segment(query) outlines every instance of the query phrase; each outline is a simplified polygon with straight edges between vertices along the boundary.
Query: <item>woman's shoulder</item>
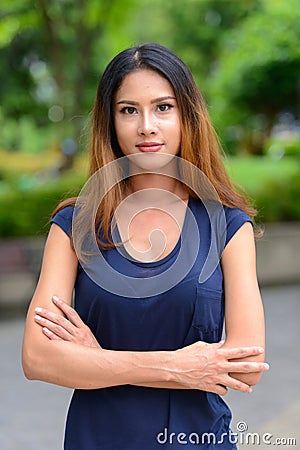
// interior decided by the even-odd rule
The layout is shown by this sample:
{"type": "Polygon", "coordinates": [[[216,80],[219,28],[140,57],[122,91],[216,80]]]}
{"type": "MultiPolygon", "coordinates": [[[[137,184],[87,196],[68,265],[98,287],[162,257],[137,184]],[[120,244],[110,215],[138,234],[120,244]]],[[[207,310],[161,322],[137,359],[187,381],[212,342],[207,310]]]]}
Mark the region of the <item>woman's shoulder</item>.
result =
{"type": "Polygon", "coordinates": [[[210,224],[210,227],[216,230],[218,235],[223,235],[225,240],[224,244],[226,245],[233,236],[245,222],[250,222],[253,226],[253,222],[247,213],[238,207],[231,207],[224,205],[220,202],[213,200],[204,201],[202,200],[193,198],[192,202],[194,210],[196,214],[196,220],[200,222],[204,220],[210,224]]]}
{"type": "Polygon", "coordinates": [[[236,233],[245,223],[250,222],[253,227],[253,222],[252,220],[246,212],[239,208],[235,207],[230,207],[223,205],[224,210],[226,219],[226,245],[236,233]]]}
{"type": "Polygon", "coordinates": [[[71,235],[72,225],[73,215],[75,206],[69,205],[64,207],[57,211],[50,221],[50,224],[54,224],[58,225],[69,237],[71,235]]]}
{"type": "Polygon", "coordinates": [[[238,218],[244,219],[247,221],[251,221],[249,215],[243,210],[237,207],[230,207],[223,204],[219,201],[212,199],[207,200],[205,199],[201,199],[194,197],[190,196],[189,201],[189,206],[193,207],[197,213],[201,214],[206,212],[210,216],[217,214],[225,215],[227,223],[228,222],[235,220],[238,218]]]}
{"type": "Polygon", "coordinates": [[[223,207],[227,221],[228,222],[233,221],[238,219],[252,222],[252,221],[248,214],[243,210],[237,207],[231,207],[224,205],[223,206],[223,207]]]}

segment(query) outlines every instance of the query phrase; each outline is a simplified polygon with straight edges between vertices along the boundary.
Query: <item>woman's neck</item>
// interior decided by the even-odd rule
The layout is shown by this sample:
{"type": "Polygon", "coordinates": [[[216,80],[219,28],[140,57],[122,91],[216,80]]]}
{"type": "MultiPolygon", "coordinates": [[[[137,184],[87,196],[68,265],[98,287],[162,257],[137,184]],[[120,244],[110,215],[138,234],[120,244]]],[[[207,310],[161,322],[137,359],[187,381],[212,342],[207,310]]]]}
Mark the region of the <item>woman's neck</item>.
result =
{"type": "Polygon", "coordinates": [[[175,159],[174,158],[171,162],[161,167],[150,169],[133,164],[130,165],[130,176],[127,183],[127,189],[126,196],[141,190],[154,190],[159,191],[159,190],[171,193],[186,201],[188,197],[188,192],[185,186],[182,182],[178,174],[178,171],[175,159]]]}

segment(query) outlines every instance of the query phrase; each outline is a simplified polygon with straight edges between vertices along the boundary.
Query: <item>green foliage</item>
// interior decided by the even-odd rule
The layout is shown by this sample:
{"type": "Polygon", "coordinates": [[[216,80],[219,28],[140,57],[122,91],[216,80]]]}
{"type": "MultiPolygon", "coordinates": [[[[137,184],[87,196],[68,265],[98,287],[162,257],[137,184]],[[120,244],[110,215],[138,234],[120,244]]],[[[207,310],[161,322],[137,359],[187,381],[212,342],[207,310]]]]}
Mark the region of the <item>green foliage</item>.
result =
{"type": "Polygon", "coordinates": [[[280,181],[283,184],[288,184],[291,178],[298,173],[298,166],[292,158],[273,159],[269,157],[247,157],[235,157],[229,158],[226,164],[229,175],[235,182],[241,185],[255,198],[258,192],[264,190],[266,184],[275,179],[280,181]]]}
{"type": "MultiPolygon", "coordinates": [[[[242,145],[247,146],[247,137],[250,131],[252,135],[259,134],[262,139],[257,145],[261,150],[263,143],[263,134],[269,135],[279,113],[287,110],[297,115],[299,106],[297,102],[300,67],[300,12],[298,0],[287,0],[283,2],[270,2],[265,0],[263,9],[245,19],[241,24],[226,35],[219,62],[212,80],[210,94],[215,99],[212,113],[216,124],[226,142],[230,145],[236,140],[242,141],[242,145]]],[[[252,142],[253,150],[255,152],[255,142],[252,142]]]]}
{"type": "Polygon", "coordinates": [[[295,221],[300,219],[300,166],[294,158],[273,159],[269,157],[248,157],[246,158],[233,158],[229,160],[228,171],[231,177],[239,184],[243,186],[250,195],[254,201],[255,206],[258,211],[258,222],[295,221]]]}
{"type": "Polygon", "coordinates": [[[266,141],[264,147],[264,152],[271,157],[279,159],[286,156],[294,158],[300,160],[300,134],[291,131],[287,131],[277,135],[273,135],[268,139],[266,141]]]}
{"type": "Polygon", "coordinates": [[[290,177],[288,181],[284,182],[281,178],[270,180],[265,183],[264,187],[258,191],[255,197],[256,202],[256,206],[259,212],[259,220],[264,222],[291,221],[300,221],[300,204],[299,200],[300,196],[300,167],[297,173],[290,177]]]}
{"type": "Polygon", "coordinates": [[[232,0],[144,0],[136,12],[134,26],[139,37],[142,42],[155,40],[173,49],[189,66],[202,91],[207,95],[210,81],[210,76],[218,59],[225,31],[235,27],[247,17],[261,8],[261,0],[244,0],[240,2],[232,0]],[[137,26],[142,23],[143,28],[137,26]]]}
{"type": "Polygon", "coordinates": [[[9,189],[5,189],[2,181],[2,190],[0,185],[0,237],[15,236],[34,236],[46,234],[49,228],[49,221],[51,213],[60,201],[65,198],[74,196],[79,193],[84,181],[82,176],[80,177],[68,174],[61,179],[54,179],[42,185],[29,185],[35,183],[30,178],[20,179],[18,185],[14,186],[10,185],[9,189]]]}
{"type": "MultiPolygon", "coordinates": [[[[2,130],[0,136],[0,149],[5,149],[11,151],[17,151],[22,150],[23,152],[36,153],[45,151],[49,146],[49,142],[54,143],[57,139],[57,129],[51,126],[41,128],[36,126],[34,119],[30,116],[23,116],[18,120],[10,118],[4,118],[1,114],[1,108],[0,110],[0,129],[2,130]]],[[[57,147],[59,147],[59,142],[57,142],[57,147]]]]}
{"type": "Polygon", "coordinates": [[[69,0],[2,0],[0,16],[0,210],[0,235],[39,234],[45,232],[51,210],[73,185],[77,191],[83,182],[81,170],[60,178],[41,180],[33,173],[57,166],[60,142],[65,138],[73,137],[79,142],[85,120],[94,100],[97,82],[100,74],[112,56],[126,47],[149,41],[159,42],[173,49],[190,67],[200,88],[208,102],[213,121],[228,153],[264,153],[269,158],[233,159],[232,164],[235,179],[244,186],[254,198],[261,212],[263,221],[299,219],[299,135],[296,131],[299,118],[300,28],[300,15],[299,0],[145,0],[91,0],[84,2],[69,0]],[[293,114],[294,126],[293,131],[287,123],[274,133],[283,111],[293,114]],[[1,152],[3,148],[10,151],[14,161],[13,168],[9,167],[8,155],[1,152]],[[60,108],[61,114],[51,114],[52,106],[60,108]],[[27,152],[30,158],[25,160],[19,150],[27,152]],[[54,153],[49,158],[48,148],[54,153]]]}
{"type": "Polygon", "coordinates": [[[30,115],[38,128],[46,128],[54,119],[58,141],[71,136],[80,143],[79,137],[84,122],[93,102],[98,78],[107,62],[115,53],[128,46],[147,41],[157,41],[170,47],[182,57],[190,67],[209,104],[214,123],[229,153],[246,151],[261,153],[264,143],[276,121],[279,112],[288,111],[299,116],[299,96],[297,92],[300,67],[300,15],[299,0],[182,0],[91,0],[87,2],[30,0],[2,0],[0,18],[0,100],[2,112],[8,119],[19,120],[24,115],[30,115]],[[62,115],[54,116],[50,113],[52,106],[61,108],[62,115]]]}
{"type": "Polygon", "coordinates": [[[63,176],[59,176],[56,169],[60,155],[57,151],[39,153],[32,155],[32,153],[6,152],[0,150],[0,237],[42,235],[47,233],[51,212],[61,200],[78,194],[85,182],[87,170],[87,162],[84,154],[77,158],[76,163],[72,171],[66,171],[63,176]]]}
{"type": "Polygon", "coordinates": [[[3,114],[9,119],[18,120],[24,115],[31,115],[38,127],[48,127],[52,121],[60,124],[57,128],[58,140],[71,137],[80,143],[80,134],[85,120],[94,100],[98,76],[108,59],[112,56],[108,37],[112,34],[112,29],[116,35],[122,30],[122,25],[135,4],[135,0],[90,0],[86,2],[74,2],[70,0],[45,2],[44,0],[16,0],[12,1],[4,0],[1,4],[2,10],[0,14],[0,56],[2,63],[0,69],[0,102],[3,114]],[[50,114],[53,106],[61,111],[59,115],[50,114]]]}

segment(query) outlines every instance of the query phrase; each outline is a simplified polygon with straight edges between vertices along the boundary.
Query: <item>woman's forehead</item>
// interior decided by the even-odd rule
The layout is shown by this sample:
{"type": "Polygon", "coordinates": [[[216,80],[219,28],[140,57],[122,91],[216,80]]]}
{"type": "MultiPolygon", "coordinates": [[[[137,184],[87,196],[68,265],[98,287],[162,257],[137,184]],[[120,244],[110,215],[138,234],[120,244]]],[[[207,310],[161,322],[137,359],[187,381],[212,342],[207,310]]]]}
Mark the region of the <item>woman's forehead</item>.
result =
{"type": "Polygon", "coordinates": [[[174,92],[172,86],[166,78],[158,72],[154,70],[150,69],[139,69],[128,74],[124,77],[116,93],[116,100],[121,98],[124,95],[130,95],[134,97],[150,95],[154,95],[156,97],[169,95],[174,97],[174,92]]]}

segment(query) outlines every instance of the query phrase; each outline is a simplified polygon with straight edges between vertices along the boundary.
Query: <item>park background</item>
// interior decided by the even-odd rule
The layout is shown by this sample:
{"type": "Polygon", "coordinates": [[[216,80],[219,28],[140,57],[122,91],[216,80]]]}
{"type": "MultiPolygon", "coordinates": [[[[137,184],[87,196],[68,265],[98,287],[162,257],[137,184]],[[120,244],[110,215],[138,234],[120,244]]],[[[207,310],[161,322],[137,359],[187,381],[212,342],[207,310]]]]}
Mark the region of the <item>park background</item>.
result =
{"type": "Polygon", "coordinates": [[[270,361],[274,368],[257,388],[256,395],[241,407],[240,397],[232,397],[239,419],[246,418],[255,432],[276,415],[275,426],[282,425],[281,436],[297,430],[291,418],[300,414],[299,397],[300,366],[295,342],[300,339],[296,319],[299,315],[300,300],[299,285],[277,286],[283,283],[300,283],[300,1],[298,0],[1,0],[0,11],[0,317],[1,351],[8,352],[7,358],[2,358],[0,429],[1,447],[5,449],[55,450],[61,439],[62,423],[69,394],[59,388],[25,381],[20,371],[19,354],[25,313],[38,272],[43,244],[48,230],[51,212],[61,199],[78,194],[87,178],[88,166],[87,147],[89,132],[89,115],[94,101],[98,80],[108,61],[124,48],[145,42],[156,41],[172,49],[188,64],[208,105],[209,112],[227,156],[226,163],[229,173],[235,181],[245,187],[258,211],[257,221],[266,228],[265,236],[258,244],[258,264],[266,310],[270,361]],[[49,426],[39,408],[40,398],[47,398],[49,426]],[[285,369],[292,360],[294,370],[286,377],[285,369]],[[281,334],[282,320],[288,329],[287,334],[281,334]],[[53,429],[59,429],[59,435],[53,436],[53,429]]]}
{"type": "Polygon", "coordinates": [[[262,222],[291,221],[300,219],[300,15],[300,0],[101,0],[78,1],[68,0],[1,0],[0,16],[0,237],[46,234],[50,212],[61,198],[78,193],[87,177],[87,157],[86,148],[89,132],[89,113],[92,107],[99,78],[106,64],[120,50],[138,43],[156,41],[171,48],[188,64],[207,102],[212,119],[228,158],[228,169],[234,180],[243,185],[252,197],[259,212],[258,220],[262,222]]]}

